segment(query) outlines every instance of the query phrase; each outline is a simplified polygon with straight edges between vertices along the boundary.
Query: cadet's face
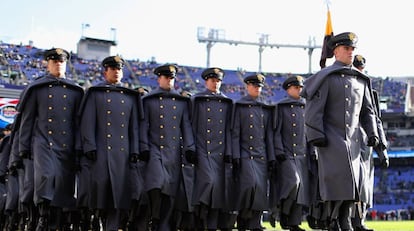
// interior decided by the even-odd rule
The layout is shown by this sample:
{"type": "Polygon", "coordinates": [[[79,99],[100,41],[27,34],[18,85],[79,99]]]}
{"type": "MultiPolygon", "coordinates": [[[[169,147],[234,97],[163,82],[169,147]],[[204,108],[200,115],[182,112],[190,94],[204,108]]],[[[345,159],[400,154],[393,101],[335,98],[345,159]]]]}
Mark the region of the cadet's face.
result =
{"type": "Polygon", "coordinates": [[[340,45],[334,49],[334,53],[336,60],[344,63],[348,65],[352,64],[353,58],[354,57],[353,53],[355,49],[354,47],[350,46],[340,45]]]}
{"type": "Polygon", "coordinates": [[[4,135],[8,135],[12,132],[9,130],[5,130],[3,131],[4,135]]]}
{"type": "Polygon", "coordinates": [[[220,89],[222,81],[217,78],[208,78],[205,82],[206,88],[212,92],[216,92],[216,93],[220,91],[220,89]]]}
{"type": "Polygon", "coordinates": [[[295,99],[299,99],[300,98],[300,94],[302,90],[302,87],[300,86],[290,86],[287,90],[287,94],[293,98],[295,99]]]}
{"type": "Polygon", "coordinates": [[[61,77],[65,76],[66,68],[66,61],[54,60],[49,59],[47,63],[47,69],[49,73],[53,76],[57,77],[61,77]]]}
{"type": "Polygon", "coordinates": [[[258,86],[254,84],[249,83],[248,85],[247,83],[247,89],[248,95],[249,95],[254,98],[256,98],[260,96],[262,89],[262,87],[260,86],[258,86]]]}
{"type": "Polygon", "coordinates": [[[158,77],[158,81],[159,87],[165,90],[170,90],[174,88],[175,78],[163,75],[162,75],[158,77]]]}
{"type": "Polygon", "coordinates": [[[122,68],[112,67],[107,67],[104,73],[105,78],[107,82],[114,84],[116,83],[120,83],[123,77],[123,72],[122,68]]]}

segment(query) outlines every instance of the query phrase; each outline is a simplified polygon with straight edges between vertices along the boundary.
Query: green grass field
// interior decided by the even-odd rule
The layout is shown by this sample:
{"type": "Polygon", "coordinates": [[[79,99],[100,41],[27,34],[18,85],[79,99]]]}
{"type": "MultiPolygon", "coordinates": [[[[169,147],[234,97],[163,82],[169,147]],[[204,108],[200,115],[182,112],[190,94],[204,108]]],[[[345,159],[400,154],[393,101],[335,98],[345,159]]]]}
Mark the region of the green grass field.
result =
{"type": "MultiPolygon", "coordinates": [[[[412,221],[366,221],[366,225],[367,227],[375,230],[376,231],[414,231],[414,220],[410,220],[412,221]]],[[[263,224],[266,228],[266,230],[282,230],[279,224],[277,222],[276,227],[276,228],[271,227],[271,226],[267,221],[263,224]]],[[[313,230],[311,229],[310,229],[306,222],[303,222],[301,226],[303,228],[307,230],[313,230]]]]}

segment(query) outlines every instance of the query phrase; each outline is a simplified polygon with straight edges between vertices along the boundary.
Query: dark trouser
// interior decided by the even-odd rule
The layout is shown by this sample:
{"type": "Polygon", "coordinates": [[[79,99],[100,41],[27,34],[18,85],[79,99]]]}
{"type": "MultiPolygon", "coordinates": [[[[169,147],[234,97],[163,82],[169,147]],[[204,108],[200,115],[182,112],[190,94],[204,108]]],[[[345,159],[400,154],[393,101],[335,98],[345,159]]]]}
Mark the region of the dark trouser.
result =
{"type": "Polygon", "coordinates": [[[172,222],[171,217],[173,211],[174,199],[166,194],[162,194],[160,189],[153,189],[148,192],[149,197],[150,201],[151,211],[151,226],[152,226],[151,230],[167,231],[175,229],[175,226],[172,222]]]}
{"type": "Polygon", "coordinates": [[[308,214],[307,219],[309,226],[313,229],[327,229],[328,225],[329,225],[328,216],[328,211],[327,204],[329,203],[323,202],[322,201],[315,204],[313,204],[309,209],[309,216],[308,214]]]}
{"type": "Polygon", "coordinates": [[[239,214],[237,218],[237,228],[240,230],[244,230],[248,229],[252,230],[257,229],[262,229],[261,222],[263,212],[262,211],[252,210],[242,210],[239,214]]]}
{"type": "Polygon", "coordinates": [[[6,210],[5,213],[7,217],[5,225],[5,230],[8,231],[13,231],[18,229],[19,214],[18,213],[16,210],[6,210]]]}
{"type": "Polygon", "coordinates": [[[131,206],[131,208],[128,217],[128,230],[144,231],[148,230],[148,224],[150,217],[150,213],[148,204],[141,204],[139,200],[134,200],[131,206]]]}
{"type": "Polygon", "coordinates": [[[121,219],[121,210],[117,209],[106,209],[106,219],[105,226],[104,230],[111,231],[118,231],[121,225],[120,223],[121,219]]]}
{"type": "Polygon", "coordinates": [[[213,209],[206,205],[202,203],[200,205],[196,207],[196,213],[197,227],[203,230],[206,229],[210,230],[214,230],[218,228],[219,213],[219,209],[213,209]]]}
{"type": "Polygon", "coordinates": [[[46,200],[44,200],[37,205],[38,209],[39,217],[38,223],[37,221],[36,231],[47,231],[49,228],[50,207],[50,201],[46,200]]]}
{"type": "Polygon", "coordinates": [[[38,211],[34,203],[22,203],[23,211],[24,209],[25,218],[26,222],[27,230],[33,230],[35,229],[38,217],[38,211]]]}
{"type": "Polygon", "coordinates": [[[301,224],[302,218],[302,211],[303,209],[302,205],[297,204],[296,201],[296,190],[292,190],[292,191],[286,199],[282,200],[281,205],[281,217],[284,217],[281,220],[281,224],[283,219],[284,226],[296,226],[301,224]]]}
{"type": "Polygon", "coordinates": [[[329,229],[330,230],[352,230],[351,215],[352,211],[352,207],[354,203],[354,201],[330,201],[331,206],[330,211],[331,211],[330,216],[331,223],[329,229]]]}
{"type": "Polygon", "coordinates": [[[237,218],[237,213],[234,211],[221,211],[219,217],[218,226],[220,229],[221,230],[231,230],[234,228],[237,218]]]}
{"type": "Polygon", "coordinates": [[[352,225],[354,228],[354,229],[358,227],[360,228],[365,227],[365,221],[367,213],[367,205],[368,204],[361,201],[355,203],[355,210],[354,208],[355,213],[353,218],[352,219],[352,225]]]}

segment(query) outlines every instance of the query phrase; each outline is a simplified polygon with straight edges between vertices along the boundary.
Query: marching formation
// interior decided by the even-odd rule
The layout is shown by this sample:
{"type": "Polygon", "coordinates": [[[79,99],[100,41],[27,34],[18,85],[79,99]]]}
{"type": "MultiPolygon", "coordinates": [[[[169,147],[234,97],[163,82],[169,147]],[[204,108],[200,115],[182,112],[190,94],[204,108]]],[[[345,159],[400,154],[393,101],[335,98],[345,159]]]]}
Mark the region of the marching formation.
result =
{"type": "Polygon", "coordinates": [[[205,83],[205,90],[192,95],[175,91],[175,80],[179,67],[170,63],[154,68],[159,87],[151,91],[122,87],[124,60],[118,56],[109,56],[102,61],[104,81],[85,90],[75,83],[65,78],[66,65],[71,55],[63,49],[55,48],[46,51],[43,56],[47,62],[47,75],[38,78],[25,88],[21,95],[15,120],[0,146],[0,175],[1,207],[0,224],[2,230],[77,230],[182,231],[221,230],[264,230],[262,222],[265,211],[273,228],[279,221],[281,228],[293,231],[305,230],[300,227],[304,216],[311,228],[336,231],[369,230],[364,224],[365,211],[372,205],[373,169],[372,149],[376,150],[384,167],[388,167],[387,146],[378,107],[378,95],[371,87],[369,77],[355,67],[365,66],[365,58],[353,55],[357,39],[355,34],[347,32],[333,37],[328,45],[335,57],[335,62],[307,79],[297,76],[287,78],[282,86],[288,96],[274,105],[267,104],[261,93],[267,78],[261,73],[244,76],[245,95],[237,100],[232,100],[219,90],[226,73],[219,67],[207,68],[200,74],[205,83]]]}

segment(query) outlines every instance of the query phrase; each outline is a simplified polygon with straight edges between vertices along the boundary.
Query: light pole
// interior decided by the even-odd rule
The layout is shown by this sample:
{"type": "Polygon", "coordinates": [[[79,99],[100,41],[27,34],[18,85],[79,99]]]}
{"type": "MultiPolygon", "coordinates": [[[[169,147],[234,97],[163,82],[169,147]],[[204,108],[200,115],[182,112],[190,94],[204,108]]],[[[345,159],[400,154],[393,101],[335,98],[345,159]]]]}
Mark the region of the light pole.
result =
{"type": "Polygon", "coordinates": [[[87,24],[83,23],[82,24],[81,37],[84,38],[84,31],[85,29],[90,27],[90,24],[86,23],[87,24]]]}
{"type": "Polygon", "coordinates": [[[112,35],[113,36],[112,39],[115,43],[116,39],[116,28],[110,28],[112,35]]]}

